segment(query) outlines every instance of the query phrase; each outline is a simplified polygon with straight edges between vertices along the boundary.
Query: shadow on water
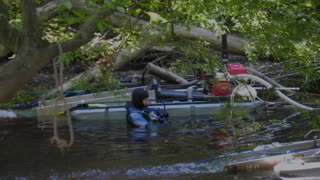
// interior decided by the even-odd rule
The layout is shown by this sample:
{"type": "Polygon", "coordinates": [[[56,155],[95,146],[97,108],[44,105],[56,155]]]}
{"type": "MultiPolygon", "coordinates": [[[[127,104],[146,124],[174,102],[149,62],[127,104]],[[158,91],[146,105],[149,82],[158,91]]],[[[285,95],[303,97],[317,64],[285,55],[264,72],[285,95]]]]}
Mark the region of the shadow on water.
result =
{"type": "MultiPolygon", "coordinates": [[[[71,149],[62,154],[50,141],[52,131],[51,127],[39,129],[37,119],[27,118],[0,118],[0,179],[219,179],[223,180],[232,179],[277,179],[272,172],[260,172],[256,174],[227,175],[223,173],[223,166],[237,160],[228,157],[208,159],[218,154],[252,148],[259,144],[266,143],[303,140],[303,136],[310,128],[307,124],[307,119],[304,119],[291,109],[283,108],[269,108],[262,119],[255,119],[262,125],[259,131],[246,134],[238,139],[236,148],[231,136],[223,134],[219,136],[213,133],[213,129],[218,129],[223,126],[223,120],[214,120],[210,118],[199,119],[177,124],[175,127],[166,130],[150,131],[142,129],[128,129],[124,122],[78,121],[73,121],[75,132],[75,143],[71,149]],[[276,119],[279,121],[269,121],[276,119]]],[[[68,138],[67,127],[63,126],[59,128],[62,138],[68,138]]]]}

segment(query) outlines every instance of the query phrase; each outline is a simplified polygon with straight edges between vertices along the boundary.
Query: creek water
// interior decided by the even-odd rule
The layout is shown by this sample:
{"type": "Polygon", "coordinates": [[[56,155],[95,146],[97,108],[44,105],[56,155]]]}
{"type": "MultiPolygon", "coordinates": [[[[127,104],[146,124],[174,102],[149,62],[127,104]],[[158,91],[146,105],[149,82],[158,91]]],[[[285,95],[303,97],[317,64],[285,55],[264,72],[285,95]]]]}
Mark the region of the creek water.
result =
{"type": "MultiPolygon", "coordinates": [[[[261,172],[238,174],[225,174],[222,167],[231,161],[227,158],[222,158],[218,160],[208,158],[220,153],[250,149],[260,144],[276,142],[286,142],[304,140],[302,136],[311,129],[308,124],[309,119],[298,115],[294,109],[282,107],[264,109],[259,115],[254,115],[255,121],[262,124],[258,131],[245,133],[235,144],[233,138],[221,132],[225,120],[201,119],[196,119],[165,130],[151,131],[136,129],[128,129],[126,124],[122,122],[73,121],[75,140],[74,145],[68,150],[61,152],[54,144],[49,143],[53,133],[50,125],[44,126],[38,122],[36,118],[0,118],[0,179],[53,179],[171,179],[219,179],[223,180],[238,179],[279,179],[271,172],[261,172]]],[[[68,139],[68,130],[66,126],[59,126],[59,133],[62,138],[68,139]]]]}

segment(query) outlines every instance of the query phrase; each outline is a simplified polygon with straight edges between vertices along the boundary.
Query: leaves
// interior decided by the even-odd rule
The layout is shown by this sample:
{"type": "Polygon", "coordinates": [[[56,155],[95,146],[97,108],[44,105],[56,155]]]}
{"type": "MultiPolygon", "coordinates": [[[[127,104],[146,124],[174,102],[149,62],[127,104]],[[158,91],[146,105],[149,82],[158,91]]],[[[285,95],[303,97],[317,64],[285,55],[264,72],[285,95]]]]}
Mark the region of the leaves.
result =
{"type": "Polygon", "coordinates": [[[169,22],[158,14],[154,12],[146,12],[146,15],[147,13],[150,17],[150,22],[155,22],[153,23],[160,22],[165,23],[169,22]]]}
{"type": "Polygon", "coordinates": [[[62,4],[61,5],[66,8],[70,10],[72,7],[73,6],[71,0],[66,0],[62,1],[62,4]]]}
{"type": "Polygon", "coordinates": [[[112,1],[113,0],[104,0],[104,4],[106,4],[110,6],[113,4],[112,1]]]}
{"type": "Polygon", "coordinates": [[[2,1],[5,5],[10,6],[9,0],[2,0],[2,1]]]}
{"type": "Polygon", "coordinates": [[[107,23],[106,22],[103,18],[101,21],[100,19],[97,23],[97,27],[100,32],[104,32],[106,27],[107,27],[107,23]]]}

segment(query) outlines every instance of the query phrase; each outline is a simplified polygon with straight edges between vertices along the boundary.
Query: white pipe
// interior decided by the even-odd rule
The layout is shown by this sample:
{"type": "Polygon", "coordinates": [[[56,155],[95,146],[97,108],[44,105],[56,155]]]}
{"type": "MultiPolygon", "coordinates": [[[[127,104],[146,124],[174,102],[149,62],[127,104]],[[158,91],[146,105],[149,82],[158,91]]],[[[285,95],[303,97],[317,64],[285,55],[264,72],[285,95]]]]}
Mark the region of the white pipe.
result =
{"type": "MultiPolygon", "coordinates": [[[[260,72],[253,68],[249,67],[248,66],[249,71],[253,74],[257,75],[259,77],[264,79],[274,86],[280,88],[286,88],[272,79],[266,76],[260,72]]],[[[289,89],[282,89],[284,90],[291,93],[295,93],[289,89]]]]}
{"type": "MultiPolygon", "coordinates": [[[[283,90],[297,90],[297,91],[301,89],[298,87],[282,87],[284,88],[280,87],[276,87],[272,89],[283,90]]],[[[261,90],[265,89],[265,87],[252,87],[257,90],[261,90]]]]}
{"type": "MultiPolygon", "coordinates": [[[[230,76],[231,79],[235,79],[239,78],[244,79],[251,79],[260,83],[267,87],[267,89],[269,89],[273,88],[273,85],[261,78],[250,74],[238,74],[240,75],[230,76]]],[[[299,103],[291,99],[278,90],[275,90],[278,96],[290,104],[302,109],[309,110],[315,110],[315,108],[309,107],[299,103]]]]}

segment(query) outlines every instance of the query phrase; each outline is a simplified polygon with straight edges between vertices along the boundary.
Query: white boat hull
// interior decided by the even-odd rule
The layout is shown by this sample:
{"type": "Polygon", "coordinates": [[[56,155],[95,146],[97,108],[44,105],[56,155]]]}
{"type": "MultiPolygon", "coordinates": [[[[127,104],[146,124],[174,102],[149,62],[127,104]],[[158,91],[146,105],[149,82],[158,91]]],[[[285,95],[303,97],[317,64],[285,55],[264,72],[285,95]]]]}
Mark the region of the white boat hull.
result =
{"type": "MultiPolygon", "coordinates": [[[[201,102],[187,102],[183,103],[158,104],[149,105],[152,107],[164,109],[169,113],[171,119],[191,119],[205,117],[209,117],[213,115],[221,112],[220,110],[225,107],[225,103],[201,102]]],[[[112,106],[108,107],[95,107],[91,108],[89,107],[72,109],[71,114],[72,118],[78,120],[88,120],[92,119],[97,120],[126,120],[126,110],[125,106],[112,106]]],[[[265,103],[261,101],[256,101],[254,102],[248,102],[234,103],[234,106],[237,107],[237,110],[244,110],[248,112],[254,112],[257,108],[262,106],[265,103]]]]}
{"type": "Polygon", "coordinates": [[[320,179],[320,162],[307,162],[302,159],[297,158],[299,159],[288,159],[278,164],[274,167],[274,171],[277,175],[283,179],[291,179],[295,178],[306,179],[320,179]]]}

